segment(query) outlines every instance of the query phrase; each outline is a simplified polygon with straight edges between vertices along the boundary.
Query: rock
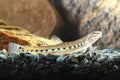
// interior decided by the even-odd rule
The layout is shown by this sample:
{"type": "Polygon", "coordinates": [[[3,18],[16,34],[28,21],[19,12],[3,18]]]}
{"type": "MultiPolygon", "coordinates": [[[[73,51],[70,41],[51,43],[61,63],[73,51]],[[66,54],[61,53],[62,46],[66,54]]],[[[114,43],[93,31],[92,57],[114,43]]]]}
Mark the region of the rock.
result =
{"type": "Polygon", "coordinates": [[[71,59],[70,60],[75,63],[79,63],[79,59],[78,61],[77,57],[73,56],[69,58],[71,59]]]}
{"type": "Polygon", "coordinates": [[[0,50],[0,54],[2,54],[7,55],[7,51],[4,49],[2,50],[0,50]]]}
{"type": "Polygon", "coordinates": [[[44,59],[44,55],[40,54],[37,55],[39,60],[40,60],[44,59]]]}
{"type": "Polygon", "coordinates": [[[80,70],[80,65],[76,64],[74,64],[74,70],[80,70]]]}
{"type": "MultiPolygon", "coordinates": [[[[113,78],[113,77],[117,77],[117,79],[120,75],[120,67],[119,69],[120,63],[120,50],[112,49],[105,49],[101,50],[98,50],[100,51],[95,50],[91,52],[92,51],[88,51],[88,54],[94,54],[90,56],[92,57],[88,59],[87,55],[85,53],[81,60],[77,59],[79,60],[75,59],[80,57],[73,57],[74,55],[71,57],[71,55],[67,55],[66,59],[64,54],[62,57],[61,55],[61,59],[65,58],[65,60],[63,60],[59,63],[61,64],[54,62],[55,63],[51,63],[52,61],[51,59],[47,59],[48,56],[38,55],[34,55],[30,53],[25,53],[17,54],[19,55],[14,54],[7,56],[6,55],[7,60],[0,58],[0,74],[3,74],[7,76],[7,74],[9,74],[14,78],[21,79],[19,78],[26,79],[31,79],[31,77],[35,79],[37,76],[37,79],[42,79],[43,77],[43,76],[47,79],[57,80],[61,80],[60,76],[61,77],[63,77],[62,79],[67,78],[65,79],[68,80],[83,80],[84,76],[85,78],[85,80],[93,80],[97,78],[95,77],[104,77],[104,79],[106,75],[107,79],[115,80],[113,78]],[[40,57],[39,59],[41,60],[37,61],[35,56],[39,56],[40,57]],[[99,52],[101,53],[98,55],[96,55],[98,57],[94,58],[95,55],[93,55],[98,53],[99,52]],[[29,56],[30,57],[28,60],[29,63],[26,62],[26,60],[29,56]],[[55,77],[59,77],[60,79],[54,79],[55,77]],[[19,61],[17,60],[22,59],[19,61]],[[43,60],[43,62],[40,61],[43,60]],[[112,78],[109,77],[112,76],[112,78]],[[13,59],[15,60],[12,60],[13,59]],[[67,59],[69,60],[66,60],[67,59]]],[[[4,53],[4,51],[0,51],[3,55],[4,53]]],[[[101,79],[102,78],[98,79],[101,80],[101,79]]],[[[1,79],[1,75],[0,77],[1,79]]]]}
{"type": "Polygon", "coordinates": [[[8,25],[7,22],[1,19],[0,21],[0,25],[8,25]]]}
{"type": "Polygon", "coordinates": [[[5,20],[3,21],[7,21],[7,23],[11,25],[15,25],[20,26],[28,30],[32,33],[48,38],[50,37],[57,28],[61,28],[63,24],[63,22],[58,13],[51,2],[49,1],[51,0],[30,0],[32,1],[26,0],[18,0],[20,1],[12,0],[0,0],[0,19],[5,20]]]}
{"type": "MultiPolygon", "coordinates": [[[[82,0],[57,0],[53,0],[53,2],[56,6],[56,7],[62,16],[64,20],[69,21],[71,23],[75,23],[76,25],[76,22],[81,18],[79,17],[83,15],[79,15],[81,14],[81,7],[85,8],[83,7],[86,5],[80,6],[82,5],[82,0]]],[[[83,0],[83,2],[88,2],[86,1],[85,1],[83,0]]],[[[88,3],[86,3],[86,4],[87,4],[88,3]]]]}
{"type": "Polygon", "coordinates": [[[79,19],[80,19],[78,15],[79,15],[80,11],[79,5],[77,5],[78,2],[78,4],[82,1],[78,0],[52,0],[57,9],[65,23],[65,25],[61,33],[61,39],[65,41],[71,41],[79,38],[80,37],[79,32],[79,27],[77,25],[79,19]]]}
{"type": "Polygon", "coordinates": [[[55,57],[53,55],[49,54],[47,56],[46,54],[46,59],[49,60],[55,60],[55,57]]]}
{"type": "Polygon", "coordinates": [[[49,66],[50,65],[50,61],[45,61],[45,65],[49,66]]]}
{"type": "Polygon", "coordinates": [[[103,61],[109,61],[107,62],[111,61],[115,61],[113,60],[118,59],[120,58],[120,50],[116,51],[118,50],[110,49],[103,49],[101,53],[103,54],[99,55],[99,57],[97,59],[98,62],[102,62],[103,64],[103,61]]]}
{"type": "Polygon", "coordinates": [[[69,56],[61,55],[56,59],[57,64],[58,63],[64,62],[64,60],[69,56]]]}
{"type": "MultiPolygon", "coordinates": [[[[54,45],[60,43],[58,42],[57,41],[44,38],[43,37],[32,34],[28,31],[25,29],[18,26],[10,26],[6,25],[8,26],[2,25],[0,25],[0,50],[4,49],[8,50],[8,47],[9,42],[13,42],[17,44],[24,45],[35,46],[39,47],[41,46],[54,45]]],[[[14,47],[9,47],[9,48],[13,48],[14,47]]]]}
{"type": "MultiPolygon", "coordinates": [[[[78,34],[74,34],[74,35],[78,35],[74,37],[78,38],[76,37],[79,36],[79,37],[83,36],[88,33],[95,30],[99,30],[103,32],[103,36],[101,40],[97,43],[97,46],[102,49],[107,48],[115,48],[120,49],[120,31],[120,22],[119,18],[120,18],[119,14],[120,8],[119,9],[120,5],[119,0],[114,1],[106,0],[74,0],[53,0],[58,10],[59,11],[63,18],[67,23],[65,23],[66,25],[67,26],[71,24],[75,24],[73,26],[72,32],[77,31],[78,34]]],[[[64,31],[67,32],[67,30],[69,34],[65,35],[64,37],[70,36],[74,36],[68,31],[72,31],[71,30],[68,26],[67,29],[64,31]]],[[[71,38],[73,37],[69,37],[67,38],[71,38]]]]}
{"type": "Polygon", "coordinates": [[[119,68],[116,64],[115,66],[114,64],[113,69],[115,71],[119,70],[119,68]]]}
{"type": "Polygon", "coordinates": [[[38,65],[36,69],[37,70],[38,70],[44,67],[44,65],[45,64],[42,63],[38,64],[38,65]]]}

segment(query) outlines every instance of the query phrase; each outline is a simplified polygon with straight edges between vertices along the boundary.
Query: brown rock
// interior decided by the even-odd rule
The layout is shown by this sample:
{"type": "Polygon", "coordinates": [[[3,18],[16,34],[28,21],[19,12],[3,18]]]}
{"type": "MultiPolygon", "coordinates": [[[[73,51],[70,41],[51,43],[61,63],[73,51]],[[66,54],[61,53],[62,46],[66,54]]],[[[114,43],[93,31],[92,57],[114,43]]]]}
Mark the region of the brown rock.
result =
{"type": "Polygon", "coordinates": [[[8,22],[8,24],[12,25],[21,26],[26,29],[30,31],[30,32],[47,38],[51,36],[55,29],[58,28],[62,27],[63,23],[56,10],[50,1],[51,0],[0,0],[0,19],[2,19],[8,22]]]}
{"type": "Polygon", "coordinates": [[[12,42],[23,45],[34,46],[38,47],[50,45],[54,45],[60,43],[58,41],[46,39],[42,37],[32,34],[28,31],[20,27],[14,26],[5,26],[1,25],[0,28],[0,50],[5,49],[7,50],[8,48],[8,43],[11,42],[12,42]]]}
{"type": "MultiPolygon", "coordinates": [[[[61,0],[59,1],[57,0],[55,4],[59,10],[59,11],[62,15],[62,16],[66,16],[66,17],[65,21],[66,19],[69,23],[73,23],[77,25],[77,26],[73,27],[76,29],[79,29],[80,33],[79,31],[80,36],[83,36],[88,33],[95,30],[99,30],[103,32],[103,36],[102,38],[97,45],[101,47],[102,48],[116,48],[120,49],[120,14],[119,16],[120,10],[120,0],[89,0],[61,0]],[[63,14],[64,11],[64,15],[63,14]]],[[[56,0],[52,0],[54,1],[56,0]]]]}
{"type": "Polygon", "coordinates": [[[8,25],[6,21],[2,20],[0,20],[0,25],[8,25]]]}

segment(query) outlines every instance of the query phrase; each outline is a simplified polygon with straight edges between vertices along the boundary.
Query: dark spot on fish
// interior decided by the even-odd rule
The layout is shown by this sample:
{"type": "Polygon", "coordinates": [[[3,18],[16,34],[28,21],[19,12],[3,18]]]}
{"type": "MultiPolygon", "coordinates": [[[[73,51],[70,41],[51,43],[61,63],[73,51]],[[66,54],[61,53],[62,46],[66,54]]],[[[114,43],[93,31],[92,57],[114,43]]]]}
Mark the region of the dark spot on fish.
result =
{"type": "Polygon", "coordinates": [[[43,50],[40,50],[40,52],[43,52],[43,50]]]}
{"type": "Polygon", "coordinates": [[[19,47],[19,49],[22,49],[22,47],[19,47]]]}
{"type": "Polygon", "coordinates": [[[62,48],[65,49],[67,48],[62,48]]]}
{"type": "Polygon", "coordinates": [[[78,44],[77,46],[79,47],[81,45],[78,44]]]}
{"type": "Polygon", "coordinates": [[[60,50],[60,48],[56,49],[59,50],[60,50]]]}
{"type": "Polygon", "coordinates": [[[52,49],[53,52],[55,49],[52,49]]]}
{"type": "Polygon", "coordinates": [[[44,50],[47,52],[48,50],[49,49],[44,50]]]}
{"type": "Polygon", "coordinates": [[[36,51],[37,52],[38,52],[37,48],[36,51]]]}
{"type": "Polygon", "coordinates": [[[74,45],[74,48],[76,48],[76,45],[74,45]]]}
{"type": "Polygon", "coordinates": [[[73,48],[71,47],[70,45],[69,49],[73,48]]]}
{"type": "Polygon", "coordinates": [[[33,50],[30,51],[33,52],[33,50]]]}

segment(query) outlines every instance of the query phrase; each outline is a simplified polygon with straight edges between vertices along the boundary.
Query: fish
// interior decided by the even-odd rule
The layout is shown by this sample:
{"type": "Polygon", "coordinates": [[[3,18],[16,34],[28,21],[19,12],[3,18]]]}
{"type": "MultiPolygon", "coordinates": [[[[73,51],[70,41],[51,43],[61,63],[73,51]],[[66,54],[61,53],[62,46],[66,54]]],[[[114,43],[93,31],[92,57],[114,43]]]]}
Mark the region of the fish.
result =
{"type": "Polygon", "coordinates": [[[15,42],[10,42],[8,45],[8,52],[9,54],[14,53],[19,53],[17,54],[22,53],[27,53],[25,52],[31,53],[37,55],[35,54],[39,54],[48,55],[46,54],[59,55],[70,54],[81,51],[86,51],[87,49],[88,48],[92,46],[98,39],[102,37],[102,32],[100,31],[94,31],[90,33],[79,39],[73,41],[60,43],[61,44],[52,45],[37,47],[30,46],[24,45],[24,46],[19,44],[13,43],[15,42]]]}

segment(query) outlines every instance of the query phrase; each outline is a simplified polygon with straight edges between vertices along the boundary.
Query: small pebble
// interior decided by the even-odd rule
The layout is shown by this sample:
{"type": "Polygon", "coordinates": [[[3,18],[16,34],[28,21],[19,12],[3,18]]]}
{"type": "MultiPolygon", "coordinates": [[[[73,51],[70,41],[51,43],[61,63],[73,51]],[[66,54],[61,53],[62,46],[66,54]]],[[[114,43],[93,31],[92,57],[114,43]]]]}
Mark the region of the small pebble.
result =
{"type": "MultiPolygon", "coordinates": [[[[91,55],[94,57],[89,58],[89,60],[87,56],[84,56],[80,59],[77,57],[73,55],[63,55],[57,56],[57,57],[53,55],[49,55],[45,56],[40,54],[36,55],[34,55],[30,53],[23,53],[18,55],[14,54],[7,56],[6,55],[6,59],[2,58],[0,58],[0,72],[2,69],[2,71],[6,70],[11,73],[10,74],[14,76],[18,74],[21,75],[30,73],[36,71],[34,72],[38,72],[41,75],[42,72],[47,71],[46,74],[46,75],[50,73],[49,72],[53,73],[57,73],[64,72],[66,75],[72,73],[80,75],[81,74],[87,73],[90,71],[88,70],[93,68],[94,71],[99,71],[97,72],[104,70],[103,72],[107,73],[107,74],[111,71],[117,71],[119,70],[119,66],[120,62],[119,63],[120,57],[117,56],[120,56],[119,51],[115,52],[117,51],[110,51],[115,53],[108,53],[107,49],[106,52],[99,54],[101,55],[95,55],[97,56],[95,60],[94,55],[91,55]]],[[[0,55],[4,55],[5,54],[0,54],[0,55]]]]}
{"type": "Polygon", "coordinates": [[[63,62],[66,58],[67,57],[69,56],[60,55],[57,59],[56,62],[61,63],[59,62],[63,62]]]}
{"type": "Polygon", "coordinates": [[[8,55],[6,54],[8,54],[6,50],[4,49],[2,50],[0,50],[0,54],[8,55]]]}
{"type": "Polygon", "coordinates": [[[50,61],[45,61],[45,64],[48,65],[50,64],[50,61]]]}
{"type": "Polygon", "coordinates": [[[54,56],[50,54],[49,53],[46,57],[47,60],[55,60],[55,56],[54,56]]]}
{"type": "Polygon", "coordinates": [[[38,70],[44,67],[44,65],[45,64],[41,63],[37,65],[39,66],[36,67],[36,70],[38,70]]]}
{"type": "Polygon", "coordinates": [[[119,67],[117,65],[113,65],[113,69],[114,71],[118,71],[119,67]]]}
{"type": "Polygon", "coordinates": [[[41,60],[44,58],[44,55],[40,54],[37,55],[40,61],[41,60]]]}
{"type": "Polygon", "coordinates": [[[80,65],[76,64],[74,64],[74,70],[80,70],[80,65]]]}
{"type": "Polygon", "coordinates": [[[70,58],[70,59],[72,62],[79,63],[79,59],[78,61],[77,57],[73,56],[71,57],[70,58]]]}

